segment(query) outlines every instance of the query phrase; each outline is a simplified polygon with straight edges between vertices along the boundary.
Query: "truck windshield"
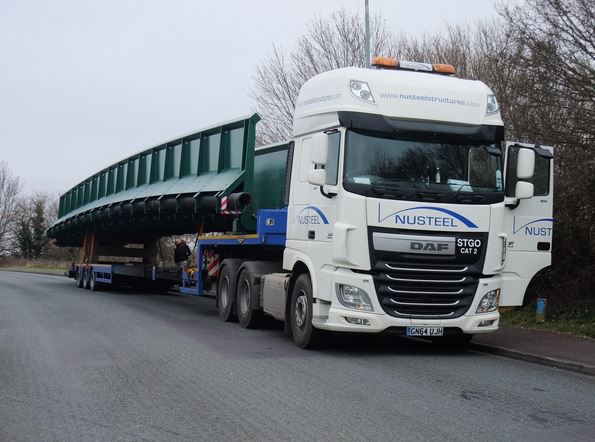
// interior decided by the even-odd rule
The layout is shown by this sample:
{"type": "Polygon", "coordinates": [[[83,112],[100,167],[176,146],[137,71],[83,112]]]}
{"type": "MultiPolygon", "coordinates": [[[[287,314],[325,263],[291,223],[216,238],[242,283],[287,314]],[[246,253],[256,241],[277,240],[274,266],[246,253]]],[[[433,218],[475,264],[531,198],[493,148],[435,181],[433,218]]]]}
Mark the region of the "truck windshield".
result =
{"type": "Polygon", "coordinates": [[[447,143],[397,139],[348,130],[346,139],[344,177],[344,188],[352,192],[374,197],[427,201],[437,201],[467,203],[490,203],[502,200],[504,196],[503,189],[501,149],[498,143],[464,141],[459,143],[450,139],[447,143]]]}

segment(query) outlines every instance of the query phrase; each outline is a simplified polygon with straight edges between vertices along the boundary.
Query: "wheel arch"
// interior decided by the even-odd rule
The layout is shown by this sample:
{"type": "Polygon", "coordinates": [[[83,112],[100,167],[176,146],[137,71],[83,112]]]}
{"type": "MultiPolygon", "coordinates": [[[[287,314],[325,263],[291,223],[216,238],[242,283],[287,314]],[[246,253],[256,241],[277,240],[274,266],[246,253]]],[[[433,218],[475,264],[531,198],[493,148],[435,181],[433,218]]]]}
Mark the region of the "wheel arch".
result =
{"type": "Polygon", "coordinates": [[[522,307],[526,307],[534,300],[533,298],[537,299],[539,296],[537,292],[543,289],[543,287],[546,283],[543,280],[550,271],[553,266],[549,265],[542,268],[538,271],[529,279],[524,291],[523,298],[522,307]]]}

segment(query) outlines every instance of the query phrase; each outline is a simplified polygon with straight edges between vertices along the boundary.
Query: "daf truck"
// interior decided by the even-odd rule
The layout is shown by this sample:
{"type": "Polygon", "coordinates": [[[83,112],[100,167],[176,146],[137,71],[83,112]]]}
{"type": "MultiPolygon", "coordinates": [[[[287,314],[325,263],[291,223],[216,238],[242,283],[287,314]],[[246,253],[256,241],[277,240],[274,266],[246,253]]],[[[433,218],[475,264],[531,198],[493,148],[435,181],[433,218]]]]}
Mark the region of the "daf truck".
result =
{"type": "MultiPolygon", "coordinates": [[[[195,262],[183,274],[180,291],[186,294],[214,294],[219,317],[226,322],[238,320],[243,327],[256,327],[266,315],[284,322],[296,345],[305,348],[318,343],[325,331],[377,333],[389,330],[402,334],[464,345],[474,334],[495,332],[499,324],[499,307],[523,305],[526,289],[535,274],[551,264],[553,179],[552,147],[506,141],[505,130],[496,96],[483,82],[458,78],[450,65],[420,63],[377,57],[372,68],[342,68],[317,75],[304,84],[297,99],[293,121],[293,141],[255,149],[250,171],[254,186],[231,193],[197,197],[193,207],[212,207],[215,218],[230,220],[224,229],[214,223],[200,224],[195,262]],[[248,207],[254,207],[249,218],[244,215],[248,207]]],[[[112,282],[113,266],[85,263],[74,269],[81,286],[112,282]]],[[[191,194],[172,195],[179,209],[191,194]]],[[[146,276],[155,278],[155,267],[146,276]]]]}

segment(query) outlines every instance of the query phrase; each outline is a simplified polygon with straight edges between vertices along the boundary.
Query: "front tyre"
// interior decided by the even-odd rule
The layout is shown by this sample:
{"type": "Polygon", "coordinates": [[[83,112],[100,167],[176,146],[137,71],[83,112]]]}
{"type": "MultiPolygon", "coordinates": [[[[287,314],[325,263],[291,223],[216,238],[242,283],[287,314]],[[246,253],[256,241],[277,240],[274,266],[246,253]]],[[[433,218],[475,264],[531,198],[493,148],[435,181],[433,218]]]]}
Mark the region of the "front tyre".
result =
{"type": "Polygon", "coordinates": [[[301,348],[313,348],[319,343],[321,332],[312,326],[312,315],[313,297],[311,280],[308,274],[302,274],[297,279],[292,291],[290,310],[290,326],[294,343],[301,348]]]}

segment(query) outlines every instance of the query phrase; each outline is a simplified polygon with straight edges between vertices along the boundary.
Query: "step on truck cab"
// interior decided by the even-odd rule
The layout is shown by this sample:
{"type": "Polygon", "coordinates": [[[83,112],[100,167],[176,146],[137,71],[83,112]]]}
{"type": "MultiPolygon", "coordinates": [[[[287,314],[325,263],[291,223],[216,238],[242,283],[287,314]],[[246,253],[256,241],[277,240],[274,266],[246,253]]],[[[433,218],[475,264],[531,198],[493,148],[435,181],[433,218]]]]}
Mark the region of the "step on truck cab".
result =
{"type": "Polygon", "coordinates": [[[267,276],[263,282],[263,311],[288,322],[297,345],[308,346],[319,330],[377,332],[392,329],[409,336],[441,337],[465,342],[474,334],[492,332],[498,328],[500,306],[521,306],[527,285],[538,271],[550,264],[552,232],[552,148],[534,145],[505,142],[505,132],[495,95],[483,82],[455,78],[453,66],[403,62],[376,58],[376,69],[347,68],[326,72],[306,82],[299,93],[294,116],[294,139],[289,147],[285,186],[287,209],[287,234],[282,266],[285,272],[267,276]]]}

